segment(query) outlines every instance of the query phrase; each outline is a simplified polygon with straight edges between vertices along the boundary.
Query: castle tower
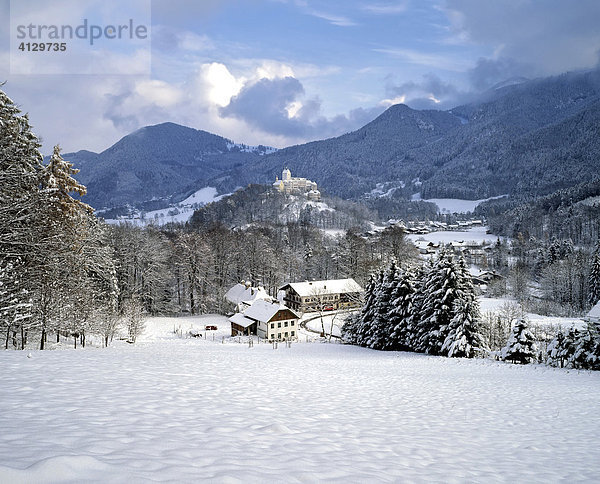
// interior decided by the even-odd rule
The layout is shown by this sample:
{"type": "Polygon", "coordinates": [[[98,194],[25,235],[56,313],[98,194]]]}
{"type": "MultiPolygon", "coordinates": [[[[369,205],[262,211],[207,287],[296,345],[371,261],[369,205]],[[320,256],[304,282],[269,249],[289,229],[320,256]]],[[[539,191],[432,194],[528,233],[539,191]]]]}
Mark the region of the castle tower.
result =
{"type": "Polygon", "coordinates": [[[282,180],[285,181],[291,180],[291,173],[289,169],[285,168],[282,173],[282,180]]]}

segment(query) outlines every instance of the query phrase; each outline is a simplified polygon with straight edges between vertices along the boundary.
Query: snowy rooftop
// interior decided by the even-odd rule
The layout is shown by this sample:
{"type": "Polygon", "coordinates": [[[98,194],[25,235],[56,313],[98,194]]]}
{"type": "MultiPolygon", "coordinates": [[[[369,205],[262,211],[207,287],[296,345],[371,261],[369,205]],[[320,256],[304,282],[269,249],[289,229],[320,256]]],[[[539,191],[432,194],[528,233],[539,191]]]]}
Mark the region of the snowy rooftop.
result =
{"type": "Polygon", "coordinates": [[[241,283],[235,285],[226,293],[225,298],[234,304],[239,304],[243,302],[248,302],[253,301],[257,299],[269,299],[270,296],[268,294],[262,287],[250,287],[241,283]]]}
{"type": "Polygon", "coordinates": [[[590,311],[587,315],[587,318],[600,319],[600,300],[590,311]]]}
{"type": "Polygon", "coordinates": [[[284,305],[283,305],[278,302],[274,303],[269,302],[265,300],[259,299],[254,302],[249,308],[244,311],[244,316],[251,319],[263,322],[268,322],[278,311],[282,309],[286,309],[290,311],[298,317],[300,316],[284,305]]]}
{"type": "Polygon", "coordinates": [[[362,292],[363,288],[352,279],[347,279],[330,280],[318,281],[310,281],[294,283],[290,283],[282,287],[290,286],[299,296],[304,297],[314,295],[320,295],[346,293],[351,293],[362,292]]]}
{"type": "Polygon", "coordinates": [[[238,325],[244,328],[246,328],[250,326],[256,322],[246,317],[243,314],[239,313],[235,313],[230,319],[229,317],[229,321],[238,325]]]}

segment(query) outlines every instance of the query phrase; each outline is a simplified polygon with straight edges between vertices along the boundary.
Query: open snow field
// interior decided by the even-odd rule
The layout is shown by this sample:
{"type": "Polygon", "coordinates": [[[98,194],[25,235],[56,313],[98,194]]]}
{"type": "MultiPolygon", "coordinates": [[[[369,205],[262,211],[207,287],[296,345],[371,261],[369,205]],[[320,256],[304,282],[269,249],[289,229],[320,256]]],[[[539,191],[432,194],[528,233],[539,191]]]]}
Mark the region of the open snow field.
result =
{"type": "Polygon", "coordinates": [[[486,233],[487,227],[480,226],[478,227],[473,227],[467,230],[461,231],[442,231],[432,232],[428,234],[408,234],[407,238],[413,241],[422,241],[446,244],[453,242],[473,242],[481,244],[485,242],[492,243],[497,242],[498,236],[486,233]]]}
{"type": "MultiPolygon", "coordinates": [[[[484,360],[450,359],[395,352],[380,352],[338,344],[298,343],[273,349],[272,344],[249,345],[208,339],[179,339],[173,335],[174,318],[160,318],[149,321],[147,336],[136,345],[111,348],[33,352],[8,351],[0,352],[0,483],[39,482],[125,482],[160,481],[183,482],[399,482],[597,482],[600,471],[600,373],[558,370],[537,366],[519,366],[484,360]]],[[[203,323],[202,319],[181,319],[183,327],[203,323]]],[[[227,333],[221,317],[206,318],[220,324],[218,334],[227,333]]]]}

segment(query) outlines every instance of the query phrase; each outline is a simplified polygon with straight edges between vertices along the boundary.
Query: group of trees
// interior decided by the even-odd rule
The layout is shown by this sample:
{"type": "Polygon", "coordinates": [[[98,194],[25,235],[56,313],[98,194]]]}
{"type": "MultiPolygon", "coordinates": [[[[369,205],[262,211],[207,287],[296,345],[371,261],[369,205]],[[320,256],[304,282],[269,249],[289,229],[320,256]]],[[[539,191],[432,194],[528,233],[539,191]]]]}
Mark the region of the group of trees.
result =
{"type": "Polygon", "coordinates": [[[521,311],[514,305],[505,305],[497,315],[481,317],[470,275],[462,258],[456,259],[450,252],[442,251],[437,258],[419,267],[409,266],[401,269],[394,262],[371,278],[366,288],[364,304],[360,313],[348,318],[342,329],[342,336],[346,342],[380,350],[393,350],[412,351],[452,357],[475,357],[492,356],[498,359],[523,364],[541,361],[553,366],[583,369],[600,370],[600,324],[590,323],[583,329],[559,329],[553,337],[547,335],[545,331],[532,331],[521,311]],[[539,343],[548,343],[544,351],[539,343]]]}
{"type": "Polygon", "coordinates": [[[108,330],[118,311],[116,269],[106,227],[94,216],[91,208],[71,194],[85,195],[86,189],[72,177],[78,172],[60,154],[60,149],[57,145],[48,162],[44,164],[37,137],[33,134],[27,115],[23,115],[5,93],[0,90],[0,329],[5,336],[4,346],[25,347],[31,332],[36,332],[41,350],[45,347],[49,333],[53,331],[58,341],[61,336],[70,336],[85,345],[86,330],[108,333],[108,340],[112,336],[108,330]]]}
{"type": "Polygon", "coordinates": [[[449,252],[443,250],[435,260],[416,268],[400,268],[394,263],[371,279],[366,288],[364,305],[360,314],[348,321],[343,328],[343,337],[348,342],[376,349],[415,351],[438,355],[461,357],[473,357],[487,350],[481,328],[479,309],[470,274],[463,258],[457,259],[449,252]]]}
{"type": "Polygon", "coordinates": [[[553,366],[581,369],[600,370],[600,328],[598,324],[589,322],[583,329],[578,329],[573,327],[567,330],[560,330],[548,346],[548,363],[553,366]]]}

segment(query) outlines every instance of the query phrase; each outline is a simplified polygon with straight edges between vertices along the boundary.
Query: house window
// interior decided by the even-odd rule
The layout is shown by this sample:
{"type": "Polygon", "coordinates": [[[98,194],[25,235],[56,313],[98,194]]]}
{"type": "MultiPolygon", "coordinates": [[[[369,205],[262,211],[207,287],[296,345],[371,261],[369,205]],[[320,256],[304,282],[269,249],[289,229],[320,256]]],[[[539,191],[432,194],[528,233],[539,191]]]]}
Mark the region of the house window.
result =
{"type": "Polygon", "coordinates": [[[292,337],[296,334],[295,333],[294,331],[291,331],[291,335],[292,337]]]}
{"type": "Polygon", "coordinates": [[[285,336],[287,339],[288,335],[288,332],[285,332],[285,336]]]}
{"type": "Polygon", "coordinates": [[[284,327],[288,327],[288,321],[285,321],[284,323],[284,327]]]}
{"type": "Polygon", "coordinates": [[[271,323],[271,329],[274,329],[275,325],[274,327],[274,323],[271,323]]]}
{"type": "Polygon", "coordinates": [[[277,338],[280,339],[281,339],[281,333],[278,333],[277,338]]]}
{"type": "Polygon", "coordinates": [[[278,323],[278,328],[281,328],[281,322],[278,323]]]}
{"type": "Polygon", "coordinates": [[[291,324],[289,325],[294,326],[295,325],[294,321],[291,321],[291,324]]]}

